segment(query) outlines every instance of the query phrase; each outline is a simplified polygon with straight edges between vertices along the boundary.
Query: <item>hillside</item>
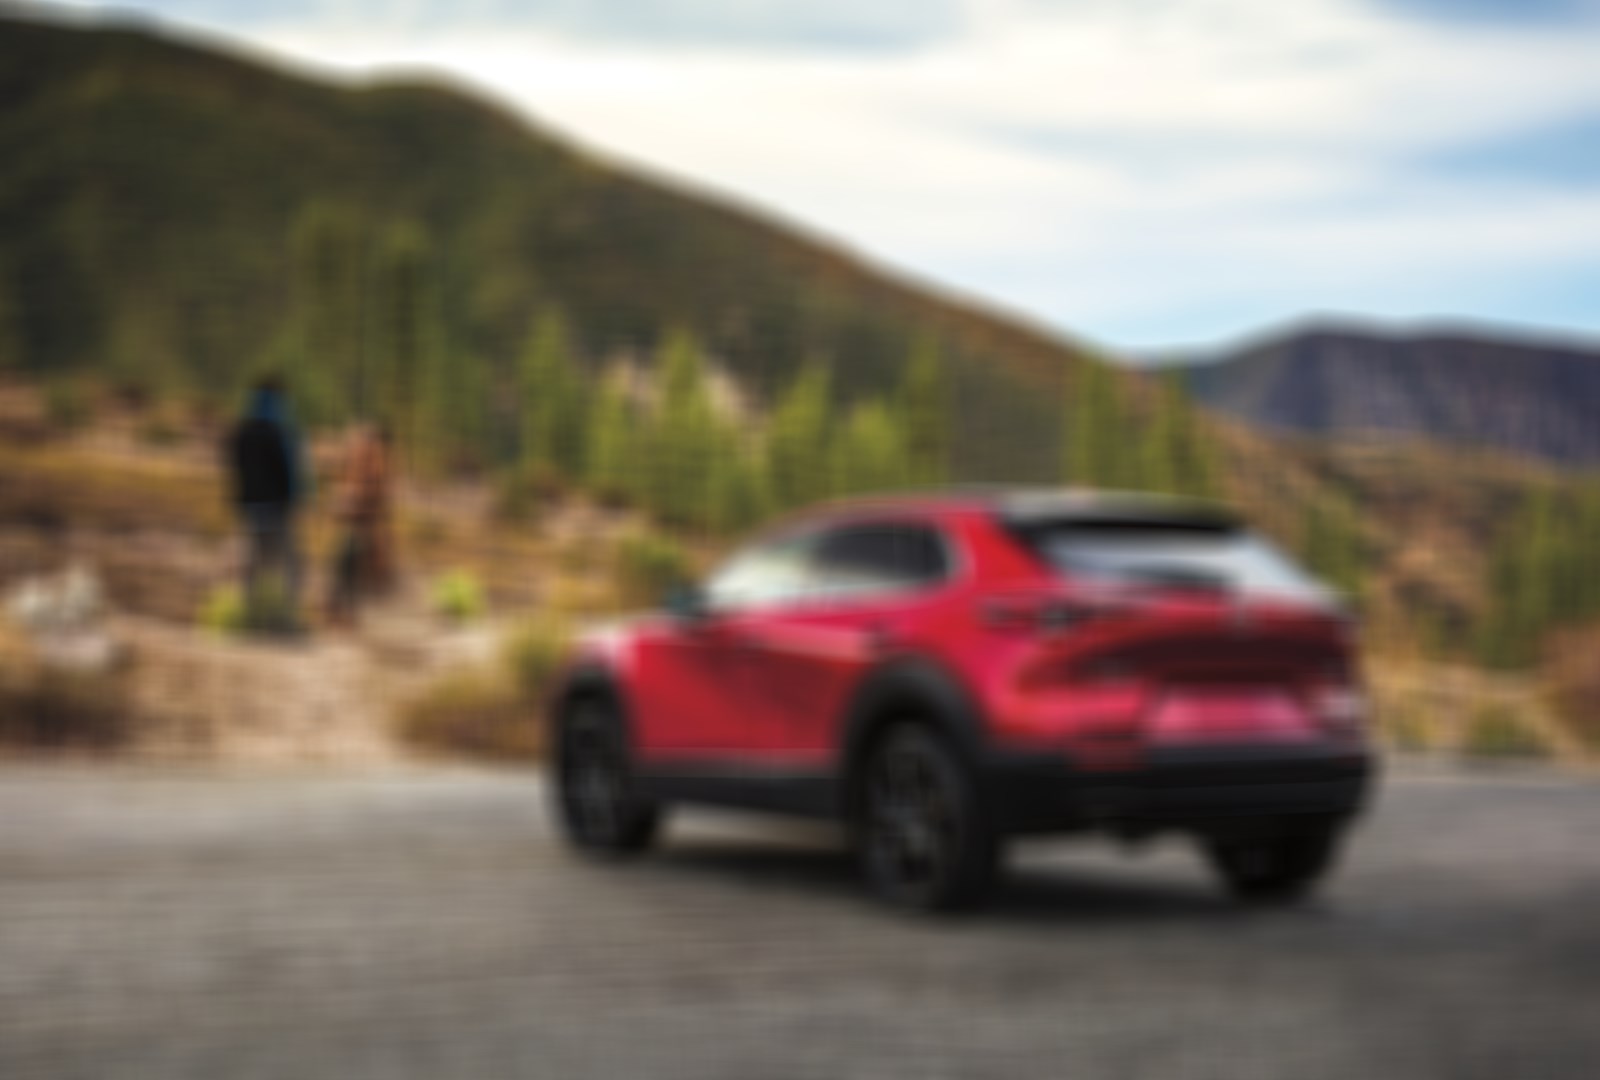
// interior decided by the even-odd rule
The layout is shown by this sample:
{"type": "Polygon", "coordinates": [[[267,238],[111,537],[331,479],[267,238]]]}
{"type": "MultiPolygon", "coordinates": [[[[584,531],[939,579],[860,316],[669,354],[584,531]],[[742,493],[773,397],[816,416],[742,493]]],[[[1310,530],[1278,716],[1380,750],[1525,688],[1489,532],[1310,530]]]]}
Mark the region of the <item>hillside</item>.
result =
{"type": "MultiPolygon", "coordinates": [[[[1420,649],[1526,665],[1545,630],[1600,614],[1600,589],[1571,588],[1555,603],[1540,584],[1551,565],[1569,569],[1582,545],[1518,544],[1517,530],[1592,507],[1600,536],[1600,497],[1525,461],[1393,447],[1374,451],[1261,431],[1191,408],[1178,388],[1100,363],[1071,344],[901,282],[835,249],[734,208],[620,170],[456,90],[415,83],[331,84],[130,28],[86,29],[0,19],[0,383],[44,403],[15,433],[22,441],[76,439],[121,414],[141,450],[216,431],[248,378],[266,365],[290,370],[297,404],[319,435],[364,412],[396,419],[404,454],[428,483],[461,483],[514,519],[558,491],[640,512],[662,528],[723,542],[776,512],[835,494],[957,479],[1058,482],[1215,495],[1233,502],[1332,581],[1361,597],[1373,642],[1392,652],[1420,649]],[[1478,627],[1496,620],[1495,633],[1531,644],[1490,649],[1478,627]]],[[[1538,427],[1511,365],[1482,360],[1483,380],[1432,374],[1402,395],[1386,390],[1384,363],[1345,373],[1337,351],[1293,398],[1302,415],[1344,417],[1355,399],[1382,417],[1449,416],[1463,434],[1477,434],[1474,410],[1513,410],[1521,436],[1538,427]]],[[[1269,401],[1292,362],[1265,347],[1262,356],[1195,373],[1197,390],[1225,412],[1233,399],[1269,401]],[[1242,389],[1232,396],[1215,389],[1235,369],[1242,389]]],[[[169,594],[180,616],[218,573],[209,565],[169,594]]],[[[1587,391],[1549,377],[1531,380],[1543,398],[1579,401],[1587,391]]],[[[1569,453],[1594,432],[1555,424],[1569,453]]],[[[54,548],[36,537],[41,564],[54,548]]]]}
{"type": "MultiPolygon", "coordinates": [[[[57,752],[266,761],[377,761],[419,752],[521,758],[540,749],[528,721],[563,635],[585,621],[636,608],[658,594],[663,551],[693,568],[715,558],[725,543],[681,545],[636,511],[603,506],[579,493],[554,493],[516,521],[504,520],[481,483],[407,481],[398,504],[404,589],[366,612],[358,627],[338,631],[317,622],[311,637],[286,645],[230,631],[214,620],[215,603],[236,577],[240,546],[214,466],[215,434],[196,427],[152,441],[149,410],[98,402],[91,422],[61,431],[37,389],[0,382],[0,751],[45,747],[57,752]],[[88,569],[100,585],[104,611],[85,638],[31,636],[11,610],[20,589],[53,581],[67,567],[88,569]],[[483,607],[472,617],[447,616],[438,606],[440,582],[465,570],[483,586],[483,607]],[[119,664],[85,670],[81,644],[112,642],[119,664]]],[[[1418,653],[1397,635],[1419,611],[1438,614],[1434,632],[1472,621],[1483,608],[1480,539],[1542,480],[1524,464],[1364,448],[1320,456],[1286,445],[1271,468],[1245,474],[1257,518],[1292,539],[1306,493],[1360,490],[1373,515],[1363,520],[1363,538],[1383,555],[1367,589],[1368,672],[1386,739],[1404,747],[1467,753],[1551,754],[1575,761],[1593,757],[1593,635],[1567,638],[1546,679],[1532,672],[1494,675],[1418,653]]],[[[306,521],[312,597],[323,595],[336,524],[323,504],[306,521]]],[[[312,460],[326,490],[339,449],[332,435],[313,448],[312,460]]]]}
{"type": "Polygon", "coordinates": [[[1357,328],[1315,327],[1241,348],[1218,361],[1194,366],[1185,372],[1194,395],[1212,408],[1268,430],[1338,438],[1373,435],[1431,440],[1456,445],[1497,449],[1566,466],[1591,466],[1600,463],[1600,348],[1533,343],[1487,333],[1431,333],[1408,336],[1357,328]]]}
{"type": "MultiPolygon", "coordinates": [[[[0,18],[0,366],[36,373],[109,372],[129,382],[176,384],[217,396],[230,394],[250,369],[281,357],[306,295],[328,291],[295,254],[307,222],[336,223],[357,307],[379,308],[372,286],[394,248],[423,245],[443,338],[460,381],[493,394],[541,311],[560,311],[589,366],[644,355],[674,329],[687,330],[760,401],[778,392],[805,360],[825,361],[842,396],[884,392],[916,342],[931,341],[950,359],[958,410],[962,473],[1047,478],[1055,468],[1061,380],[1078,359],[1073,347],[988,314],[906,286],[839,251],[724,204],[633,176],[452,88],[413,82],[339,85],[292,76],[259,63],[131,28],[85,29],[0,18]]],[[[374,347],[375,310],[320,363],[354,369],[374,347]]]]}

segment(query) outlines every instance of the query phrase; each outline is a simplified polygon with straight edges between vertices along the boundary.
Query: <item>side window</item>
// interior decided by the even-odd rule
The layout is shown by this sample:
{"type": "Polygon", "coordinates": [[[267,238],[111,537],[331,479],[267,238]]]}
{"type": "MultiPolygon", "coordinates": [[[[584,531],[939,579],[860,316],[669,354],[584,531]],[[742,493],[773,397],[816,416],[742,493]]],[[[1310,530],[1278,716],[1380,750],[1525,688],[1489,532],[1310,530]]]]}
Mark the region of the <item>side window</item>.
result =
{"type": "Polygon", "coordinates": [[[939,582],[949,574],[944,547],[932,527],[912,524],[874,524],[842,527],[825,534],[820,541],[816,556],[815,585],[819,590],[830,594],[917,588],[939,582]]]}
{"type": "Polygon", "coordinates": [[[706,585],[707,602],[714,608],[734,609],[782,603],[807,595],[815,584],[812,562],[816,536],[808,533],[788,536],[760,543],[737,552],[714,573],[706,585]]]}

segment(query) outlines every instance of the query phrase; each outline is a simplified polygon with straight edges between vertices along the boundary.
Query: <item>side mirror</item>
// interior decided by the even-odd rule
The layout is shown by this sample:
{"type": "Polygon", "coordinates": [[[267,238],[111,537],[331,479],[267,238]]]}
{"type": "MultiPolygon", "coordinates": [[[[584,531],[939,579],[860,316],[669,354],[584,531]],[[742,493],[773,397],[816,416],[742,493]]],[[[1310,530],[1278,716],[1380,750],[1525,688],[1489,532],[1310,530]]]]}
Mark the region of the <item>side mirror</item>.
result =
{"type": "Polygon", "coordinates": [[[664,610],[675,617],[685,621],[701,621],[710,614],[709,603],[703,590],[692,582],[672,586],[666,590],[661,605],[664,610]]]}

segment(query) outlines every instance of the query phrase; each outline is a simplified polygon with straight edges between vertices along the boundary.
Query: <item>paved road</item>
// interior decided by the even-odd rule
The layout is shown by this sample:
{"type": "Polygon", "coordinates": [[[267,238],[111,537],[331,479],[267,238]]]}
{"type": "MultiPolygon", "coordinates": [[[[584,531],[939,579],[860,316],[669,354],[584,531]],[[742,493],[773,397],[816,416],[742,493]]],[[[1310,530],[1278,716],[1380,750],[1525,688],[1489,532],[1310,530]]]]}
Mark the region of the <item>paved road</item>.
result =
{"type": "Polygon", "coordinates": [[[1047,845],[1024,851],[1011,888],[987,916],[953,923],[896,918],[859,899],[847,863],[824,835],[794,826],[733,826],[709,817],[681,821],[666,853],[621,869],[574,863],[549,838],[537,785],[520,774],[445,770],[357,776],[11,767],[0,770],[0,1077],[109,1079],[620,1078],[1075,1078],[1590,1080],[1600,1076],[1600,784],[1517,775],[1417,775],[1393,784],[1324,901],[1305,911],[1246,914],[1221,900],[1188,850],[1160,845],[1133,859],[1094,845],[1047,845]]]}

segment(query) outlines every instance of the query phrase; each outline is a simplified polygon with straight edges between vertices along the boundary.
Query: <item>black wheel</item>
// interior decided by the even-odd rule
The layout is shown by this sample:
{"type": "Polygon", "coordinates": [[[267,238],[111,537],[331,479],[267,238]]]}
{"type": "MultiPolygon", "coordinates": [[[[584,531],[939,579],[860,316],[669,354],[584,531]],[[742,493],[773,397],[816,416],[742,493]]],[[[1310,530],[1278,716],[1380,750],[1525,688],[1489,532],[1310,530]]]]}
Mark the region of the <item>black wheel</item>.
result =
{"type": "Polygon", "coordinates": [[[855,825],[858,856],[868,888],[878,897],[896,906],[927,911],[953,911],[981,904],[991,889],[999,860],[999,842],[972,776],[949,743],[930,730],[919,725],[903,725],[889,732],[867,754],[860,773],[855,825]]]}
{"type": "Polygon", "coordinates": [[[613,704],[600,697],[585,697],[568,706],[559,722],[556,761],[557,813],[568,842],[577,849],[598,854],[618,855],[641,851],[653,842],[660,826],[661,808],[639,797],[635,788],[624,727],[613,704]]]}
{"type": "Polygon", "coordinates": [[[1288,903],[1304,898],[1332,866],[1338,851],[1339,830],[1329,825],[1256,836],[1212,837],[1203,842],[1208,859],[1231,893],[1239,899],[1256,903],[1288,903]]]}

